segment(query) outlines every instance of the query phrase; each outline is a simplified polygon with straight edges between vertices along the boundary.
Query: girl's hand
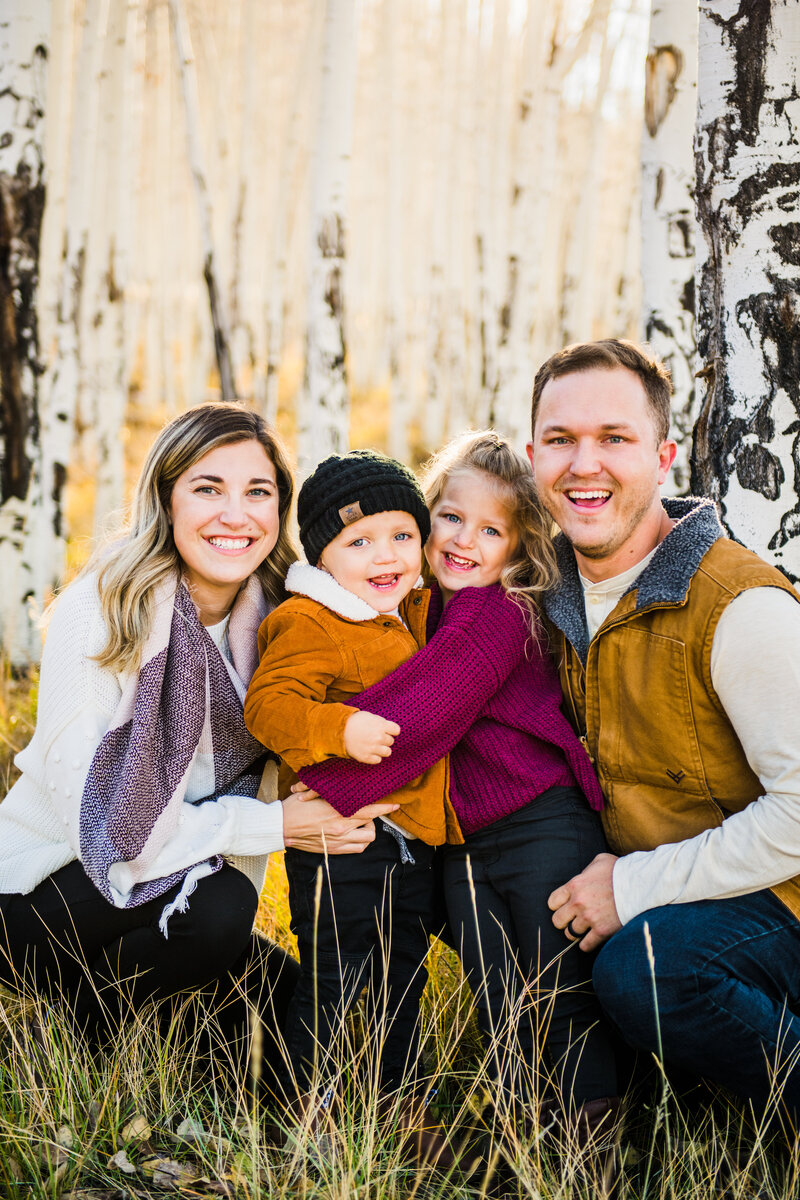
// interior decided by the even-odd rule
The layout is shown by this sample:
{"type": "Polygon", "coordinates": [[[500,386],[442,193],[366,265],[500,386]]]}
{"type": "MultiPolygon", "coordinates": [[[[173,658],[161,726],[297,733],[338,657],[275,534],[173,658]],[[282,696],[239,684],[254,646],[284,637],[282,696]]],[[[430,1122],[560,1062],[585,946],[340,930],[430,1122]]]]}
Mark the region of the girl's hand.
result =
{"type": "Polygon", "coordinates": [[[400,732],[400,728],[396,723],[369,712],[359,711],[351,715],[345,724],[344,735],[344,746],[349,757],[366,764],[377,764],[384,758],[390,756],[394,739],[400,732]]]}
{"type": "Polygon", "coordinates": [[[302,800],[291,794],[283,802],[283,825],[285,846],[299,849],[309,852],[335,854],[361,853],[375,838],[374,819],[398,810],[399,804],[381,802],[366,806],[349,818],[342,817],[326,802],[319,799],[311,801],[302,800]]]}
{"type": "Polygon", "coordinates": [[[307,787],[302,781],[298,780],[291,787],[290,791],[299,799],[303,801],[307,801],[319,799],[319,793],[312,789],[307,787]]]}

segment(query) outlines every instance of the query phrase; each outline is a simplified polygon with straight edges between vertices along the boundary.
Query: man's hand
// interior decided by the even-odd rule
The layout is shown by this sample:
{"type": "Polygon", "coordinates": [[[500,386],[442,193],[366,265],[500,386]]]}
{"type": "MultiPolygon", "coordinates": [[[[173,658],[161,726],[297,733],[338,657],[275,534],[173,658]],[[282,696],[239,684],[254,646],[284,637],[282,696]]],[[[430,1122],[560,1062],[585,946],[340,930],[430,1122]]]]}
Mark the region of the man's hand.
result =
{"type": "Polygon", "coordinates": [[[603,853],[596,856],[584,870],[550,895],[548,904],[553,913],[553,922],[556,927],[563,930],[570,941],[579,941],[580,948],[585,951],[594,950],[621,927],[614,899],[612,880],[613,867],[618,858],[610,853],[603,853]]]}
{"type": "Polygon", "coordinates": [[[348,756],[362,763],[377,764],[384,758],[390,756],[394,739],[400,732],[400,727],[394,722],[385,719],[375,714],[359,710],[349,717],[344,727],[344,744],[348,756]]]}
{"type": "Polygon", "coordinates": [[[400,807],[397,803],[379,802],[364,807],[351,817],[343,817],[324,800],[306,800],[290,794],[283,802],[283,826],[285,846],[299,849],[313,853],[344,854],[361,852],[375,839],[374,819],[395,811],[400,807]]]}

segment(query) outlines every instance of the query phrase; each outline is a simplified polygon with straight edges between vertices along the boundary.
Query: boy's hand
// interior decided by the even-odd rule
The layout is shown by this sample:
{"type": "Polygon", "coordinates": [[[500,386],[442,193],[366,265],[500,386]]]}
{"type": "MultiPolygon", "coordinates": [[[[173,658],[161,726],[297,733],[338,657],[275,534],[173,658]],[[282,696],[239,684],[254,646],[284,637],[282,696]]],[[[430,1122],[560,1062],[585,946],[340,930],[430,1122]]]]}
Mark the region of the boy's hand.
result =
{"type": "Polygon", "coordinates": [[[372,713],[360,711],[351,715],[345,724],[344,735],[344,744],[348,756],[362,763],[377,764],[384,758],[390,756],[394,739],[400,732],[400,727],[395,723],[372,713]]]}

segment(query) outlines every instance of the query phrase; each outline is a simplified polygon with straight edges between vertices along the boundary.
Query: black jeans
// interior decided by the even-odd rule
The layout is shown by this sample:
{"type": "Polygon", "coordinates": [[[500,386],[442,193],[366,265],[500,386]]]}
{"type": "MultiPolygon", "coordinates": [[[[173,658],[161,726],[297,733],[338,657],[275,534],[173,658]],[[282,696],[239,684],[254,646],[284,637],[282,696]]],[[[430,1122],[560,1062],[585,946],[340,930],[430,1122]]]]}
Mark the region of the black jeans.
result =
{"type": "Polygon", "coordinates": [[[369,985],[369,1009],[378,1073],[383,1086],[397,1086],[413,1072],[417,1057],[419,1001],[427,980],[426,960],[434,917],[435,885],[433,866],[434,849],[418,840],[408,842],[415,863],[402,863],[398,841],[377,821],[375,840],[360,854],[328,857],[291,849],[285,855],[293,929],[297,937],[302,972],[290,1010],[286,1036],[289,1055],[300,1091],[309,1088],[316,1067],[325,1077],[336,1073],[339,1063],[327,1058],[346,1013],[352,1008],[365,985],[369,985]],[[322,879],[317,900],[319,871],[322,879]]]}
{"type": "Polygon", "coordinates": [[[522,809],[469,836],[463,846],[446,846],[443,853],[443,880],[450,923],[467,977],[475,994],[481,1030],[493,1053],[496,1078],[509,1097],[531,1095],[541,1100],[550,1095],[555,1083],[568,1104],[617,1094],[615,1057],[591,983],[593,958],[567,942],[564,934],[553,926],[547,899],[550,893],[583,869],[595,855],[607,849],[599,820],[579,790],[559,787],[548,790],[522,809]]]}
{"type": "Polygon", "coordinates": [[[225,863],[220,871],[199,881],[185,913],[173,913],[166,940],[157,926],[163,909],[179,892],[180,884],[163,896],[139,906],[120,910],[107,902],[76,860],[48,877],[31,894],[0,894],[0,981],[15,990],[31,984],[37,992],[67,1000],[79,1022],[92,1034],[110,1027],[145,1002],[193,992],[212,1010],[229,1046],[239,1059],[245,1052],[249,1013],[255,1008],[265,1029],[264,1055],[270,1068],[280,1054],[278,1043],[299,972],[296,962],[252,928],[259,898],[248,877],[225,863]]]}

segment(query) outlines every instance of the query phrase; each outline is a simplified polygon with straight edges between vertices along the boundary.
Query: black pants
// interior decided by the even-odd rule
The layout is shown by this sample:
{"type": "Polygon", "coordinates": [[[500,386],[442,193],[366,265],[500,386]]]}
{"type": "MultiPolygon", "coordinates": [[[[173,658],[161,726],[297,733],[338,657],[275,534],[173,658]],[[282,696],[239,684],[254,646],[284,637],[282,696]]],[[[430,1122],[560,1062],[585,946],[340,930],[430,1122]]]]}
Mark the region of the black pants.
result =
{"type": "Polygon", "coordinates": [[[248,1021],[254,1007],[265,1028],[264,1051],[268,1069],[280,1057],[276,1037],[282,1031],[299,972],[296,962],[252,928],[259,898],[248,877],[225,863],[220,871],[199,881],[185,913],[177,912],[169,919],[167,940],[157,927],[164,906],[178,894],[180,885],[153,901],[124,910],[107,903],[76,860],[53,874],[29,894],[0,894],[0,980],[14,990],[29,985],[42,994],[64,998],[91,1035],[110,1027],[148,1000],[163,1001],[193,991],[212,1010],[230,1049],[240,1058],[245,1052],[248,1021]]]}
{"type": "Polygon", "coordinates": [[[578,789],[552,788],[521,810],[468,837],[463,846],[446,846],[443,853],[443,879],[449,919],[466,974],[475,994],[481,1031],[494,1052],[497,1080],[510,1097],[530,1095],[546,1098],[555,1083],[568,1104],[617,1094],[614,1054],[591,983],[593,958],[567,942],[563,932],[554,928],[546,899],[552,891],[583,869],[595,855],[607,849],[599,819],[578,789]]]}
{"type": "Polygon", "coordinates": [[[409,843],[415,863],[403,863],[396,839],[378,821],[375,840],[361,854],[329,857],[291,849],[285,853],[293,930],[297,937],[302,972],[289,1013],[286,1038],[296,1082],[301,1091],[309,1086],[316,1066],[325,1076],[335,1075],[340,1064],[326,1058],[346,1013],[352,1008],[365,985],[369,985],[370,1019],[379,1076],[384,1086],[396,1086],[412,1074],[417,1057],[419,1001],[427,980],[426,959],[434,911],[433,849],[416,839],[409,843]],[[321,870],[319,893],[317,879],[321,870]]]}

